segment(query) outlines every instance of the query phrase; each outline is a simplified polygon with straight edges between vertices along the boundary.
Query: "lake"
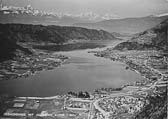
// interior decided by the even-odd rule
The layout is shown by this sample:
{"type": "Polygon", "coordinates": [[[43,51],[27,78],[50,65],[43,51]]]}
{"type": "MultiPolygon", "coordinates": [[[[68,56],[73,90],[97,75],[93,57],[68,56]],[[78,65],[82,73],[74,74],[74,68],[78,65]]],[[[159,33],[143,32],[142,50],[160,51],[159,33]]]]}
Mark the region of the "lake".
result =
{"type": "MultiPolygon", "coordinates": [[[[0,81],[0,94],[6,94],[14,96],[53,96],[59,94],[65,94],[70,91],[89,91],[93,92],[95,89],[105,87],[112,87],[114,88],[122,86],[124,84],[135,81],[144,79],[141,76],[130,70],[126,70],[125,67],[126,65],[122,63],[99,57],[94,56],[94,54],[90,53],[87,51],[100,50],[106,49],[104,48],[97,48],[93,49],[90,49],[61,52],[54,52],[56,53],[65,55],[71,57],[70,59],[61,66],[54,69],[54,70],[39,72],[35,75],[27,78],[24,78],[13,80],[0,81]]],[[[109,45],[106,47],[111,47],[122,41],[112,41],[107,43],[109,45]]]]}

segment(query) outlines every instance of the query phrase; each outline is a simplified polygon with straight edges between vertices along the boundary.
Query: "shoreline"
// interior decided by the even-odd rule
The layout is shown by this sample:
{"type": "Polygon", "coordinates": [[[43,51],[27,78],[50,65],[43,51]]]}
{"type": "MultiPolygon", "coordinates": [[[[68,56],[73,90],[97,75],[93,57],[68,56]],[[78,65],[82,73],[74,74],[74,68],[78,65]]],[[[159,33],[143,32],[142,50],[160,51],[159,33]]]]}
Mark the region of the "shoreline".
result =
{"type": "MultiPolygon", "coordinates": [[[[158,76],[157,68],[156,71],[151,69],[153,68],[149,65],[147,65],[146,62],[140,63],[136,62],[132,62],[130,58],[122,59],[118,58],[120,59],[116,60],[110,59],[111,61],[124,63],[129,68],[124,70],[130,70],[134,73],[140,74],[140,76],[144,78],[144,80],[132,81],[133,82],[123,84],[120,88],[102,88],[96,89],[93,91],[89,91],[89,97],[79,97],[79,92],[72,92],[72,95],[65,91],[65,94],[60,94],[52,96],[16,96],[12,97],[13,102],[12,103],[17,106],[17,104],[24,105],[24,104],[28,105],[28,104],[33,102],[37,105],[44,105],[46,101],[49,105],[52,101],[56,105],[61,104],[61,107],[58,108],[65,113],[68,111],[69,112],[73,112],[76,114],[80,114],[84,112],[85,112],[88,119],[92,119],[94,117],[99,117],[99,115],[103,115],[104,119],[108,119],[112,117],[111,116],[115,117],[122,116],[122,114],[126,114],[122,111],[120,115],[120,108],[125,109],[131,117],[136,116],[142,112],[146,109],[146,107],[151,105],[150,100],[158,96],[162,97],[162,94],[164,94],[164,89],[162,90],[163,89],[166,82],[165,80],[161,81],[164,77],[162,73],[161,72],[161,76],[158,76]],[[155,84],[152,80],[151,82],[151,77],[156,75],[157,77],[157,81],[155,81],[155,84]],[[164,83],[161,87],[161,89],[157,89],[158,84],[156,83],[164,83]],[[79,103],[80,104],[84,104],[85,106],[86,107],[79,106],[79,107],[75,105],[79,103]],[[133,105],[135,107],[132,107],[131,112],[129,105],[133,105]],[[147,70],[144,73],[143,70],[147,70]],[[108,103],[112,101],[114,103],[108,103]],[[148,73],[150,74],[152,75],[148,75],[148,73]],[[90,105],[89,107],[87,106],[90,105]]],[[[38,117],[40,114],[43,118],[44,117],[43,112],[47,113],[49,118],[50,117],[54,114],[47,110],[45,110],[40,113],[30,113],[33,115],[38,117]]],[[[8,116],[14,114],[16,114],[14,113],[8,112],[8,110],[3,114],[8,116]]],[[[14,112],[16,110],[12,108],[11,108],[14,112]]],[[[23,111],[18,108],[16,108],[20,111],[23,111]]],[[[107,59],[110,57],[103,57],[107,59]]],[[[28,116],[30,115],[26,116],[24,117],[30,117],[28,116]]],[[[63,63],[62,61],[61,66],[63,63]]]]}
{"type": "MultiPolygon", "coordinates": [[[[37,74],[39,72],[54,70],[55,68],[59,67],[65,63],[69,58],[70,60],[70,57],[65,56],[61,55],[60,55],[61,57],[57,56],[53,58],[61,60],[58,62],[59,61],[54,61],[52,58],[50,61],[51,63],[55,63],[54,66],[53,64],[51,68],[50,64],[47,64],[47,62],[45,60],[50,58],[51,57],[46,57],[46,59],[45,58],[41,59],[45,61],[41,61],[45,63],[46,62],[45,66],[46,65],[48,66],[46,66],[37,67],[41,69],[33,69],[30,67],[24,70],[28,70],[26,72],[21,74],[22,73],[16,73],[10,72],[10,74],[3,74],[3,76],[0,80],[0,81],[13,80],[19,80],[21,78],[25,78],[25,79],[31,76],[33,76],[37,74]],[[61,59],[62,56],[66,59],[61,59]],[[10,75],[14,75],[13,77],[11,76],[10,78],[10,75]],[[9,77],[7,80],[6,78],[9,76],[9,77]]],[[[12,68],[12,72],[14,70],[16,70],[12,68]]],[[[37,60],[35,57],[34,60],[37,60]]],[[[22,69],[18,69],[18,71],[20,70],[22,69]]],[[[37,64],[40,65],[40,64],[41,63],[37,64]]],[[[55,54],[58,55],[60,54],[55,54]]],[[[53,54],[52,56],[54,56],[53,54]]]]}
{"type": "MultiPolygon", "coordinates": [[[[44,97],[43,96],[39,96],[31,97],[27,96],[23,97],[26,98],[26,97],[31,99],[35,98],[33,99],[39,99],[37,98],[42,99],[49,99],[59,96],[63,95],[67,95],[68,92],[65,92],[65,94],[60,94],[52,96],[48,96],[44,97]]],[[[142,77],[146,80],[148,80],[150,79],[144,76],[137,70],[129,67],[129,66],[125,61],[115,60],[117,62],[123,63],[127,65],[129,68],[131,70],[138,74],[142,75],[140,76],[142,77]]],[[[133,82],[132,82],[128,84],[127,83],[122,85],[123,86],[118,87],[122,89],[121,90],[117,90],[118,88],[115,89],[115,87],[112,92],[115,91],[119,92],[123,91],[124,88],[128,86],[132,86],[132,83],[135,83],[137,81],[133,82]]],[[[54,68],[54,69],[62,65],[68,60],[72,57],[67,57],[69,58],[62,61],[61,62],[59,66],[55,67],[54,68]]],[[[34,71],[36,72],[31,75],[36,75],[37,72],[42,72],[40,71],[34,71]]],[[[95,89],[94,90],[89,93],[94,93],[96,92],[94,91],[98,89],[95,89]]],[[[102,52],[100,51],[93,51],[94,54],[96,52],[102,52]]],[[[47,68],[46,70],[42,70],[44,71],[48,71],[47,68]]],[[[93,52],[91,50],[90,52],[88,52],[88,53],[93,52]]],[[[111,59],[110,59],[111,61],[115,61],[111,59]]],[[[108,59],[108,58],[103,57],[106,59],[108,59]]],[[[97,55],[96,57],[98,57],[97,55]]],[[[111,88],[110,86],[109,88],[111,88]]]]}
{"type": "MultiPolygon", "coordinates": [[[[29,96],[31,97],[27,96],[18,96],[18,98],[23,99],[36,99],[34,100],[38,99],[36,100],[40,99],[39,100],[45,99],[43,100],[57,99],[58,97],[62,97],[63,96],[68,95],[68,91],[67,93],[62,95],[61,93],[61,95],[47,96],[29,96]]],[[[121,91],[124,91],[122,90],[130,85],[127,84],[123,84],[121,87],[117,88],[113,88],[113,91],[111,92],[116,92],[113,94],[120,93],[124,93],[121,91]],[[121,90],[117,90],[120,88],[121,88],[121,90]]],[[[136,73],[141,75],[142,76],[140,72],[137,70],[133,69],[132,71],[134,71],[136,73]]],[[[100,88],[98,89],[96,89],[92,92],[88,92],[91,93],[95,93],[95,90],[102,90],[100,88]]],[[[128,90],[127,94],[124,95],[130,95],[128,90]]],[[[145,78],[147,80],[149,79],[145,77],[142,78],[145,78]]],[[[121,61],[116,61],[119,62],[121,61]]],[[[125,62],[120,62],[123,63],[125,62]]],[[[132,83],[134,83],[133,81],[132,83]]]]}

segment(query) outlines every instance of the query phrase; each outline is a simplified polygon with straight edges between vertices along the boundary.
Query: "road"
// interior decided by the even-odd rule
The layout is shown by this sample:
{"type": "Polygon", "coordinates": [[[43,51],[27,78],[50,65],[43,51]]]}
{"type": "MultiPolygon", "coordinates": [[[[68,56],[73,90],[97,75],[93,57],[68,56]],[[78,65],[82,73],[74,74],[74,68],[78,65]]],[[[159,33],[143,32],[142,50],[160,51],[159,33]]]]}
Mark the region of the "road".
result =
{"type": "MultiPolygon", "coordinates": [[[[98,102],[106,98],[112,97],[123,96],[128,96],[132,94],[128,92],[131,92],[129,91],[125,93],[123,93],[119,92],[121,93],[112,94],[107,97],[101,98],[97,100],[94,100],[92,104],[91,105],[90,111],[88,117],[88,119],[92,119],[91,116],[91,112],[93,111],[93,107],[94,108],[100,111],[105,117],[105,119],[108,119],[109,115],[109,112],[104,111],[98,104],[98,102]]],[[[164,77],[164,74],[158,70],[151,67],[147,65],[147,60],[145,60],[144,64],[147,68],[152,69],[150,70],[158,73],[161,74],[161,77],[150,87],[148,89],[154,88],[158,82],[162,81],[164,77]]]]}

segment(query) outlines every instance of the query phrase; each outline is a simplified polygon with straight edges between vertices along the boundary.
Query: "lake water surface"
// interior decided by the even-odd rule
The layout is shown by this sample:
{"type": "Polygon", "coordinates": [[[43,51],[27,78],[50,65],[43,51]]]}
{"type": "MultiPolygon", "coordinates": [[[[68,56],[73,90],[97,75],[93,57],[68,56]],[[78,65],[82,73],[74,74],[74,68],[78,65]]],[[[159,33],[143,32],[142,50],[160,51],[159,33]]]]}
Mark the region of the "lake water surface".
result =
{"type": "MultiPolygon", "coordinates": [[[[71,57],[67,62],[61,66],[54,69],[55,70],[39,72],[35,75],[27,78],[14,80],[1,81],[0,84],[0,94],[7,94],[17,96],[53,96],[59,94],[65,94],[69,91],[93,91],[98,88],[107,87],[115,87],[113,88],[119,87],[126,83],[135,81],[143,79],[140,75],[135,73],[135,72],[128,70],[125,69],[125,64],[119,62],[115,62],[108,59],[97,57],[90,53],[88,53],[88,51],[97,50],[102,50],[106,48],[98,48],[94,49],[78,50],[73,51],[63,52],[56,52],[56,53],[65,55],[71,57]]],[[[115,44],[119,42],[114,41],[110,43],[108,47],[115,45],[115,44]]]]}

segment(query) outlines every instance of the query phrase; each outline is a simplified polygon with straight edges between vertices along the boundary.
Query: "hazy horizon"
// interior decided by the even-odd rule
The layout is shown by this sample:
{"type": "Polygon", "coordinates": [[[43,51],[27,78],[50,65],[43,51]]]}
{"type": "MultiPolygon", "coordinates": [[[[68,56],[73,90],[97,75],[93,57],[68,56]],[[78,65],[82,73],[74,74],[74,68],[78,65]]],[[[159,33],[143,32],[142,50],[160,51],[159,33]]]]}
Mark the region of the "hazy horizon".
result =
{"type": "Polygon", "coordinates": [[[3,4],[8,5],[17,6],[22,7],[29,4],[33,6],[35,8],[43,11],[59,13],[64,13],[75,14],[86,13],[91,12],[101,15],[105,14],[113,16],[117,18],[117,17],[121,18],[132,17],[141,17],[150,15],[154,15],[158,14],[167,13],[168,11],[168,0],[3,0],[3,4]]]}

